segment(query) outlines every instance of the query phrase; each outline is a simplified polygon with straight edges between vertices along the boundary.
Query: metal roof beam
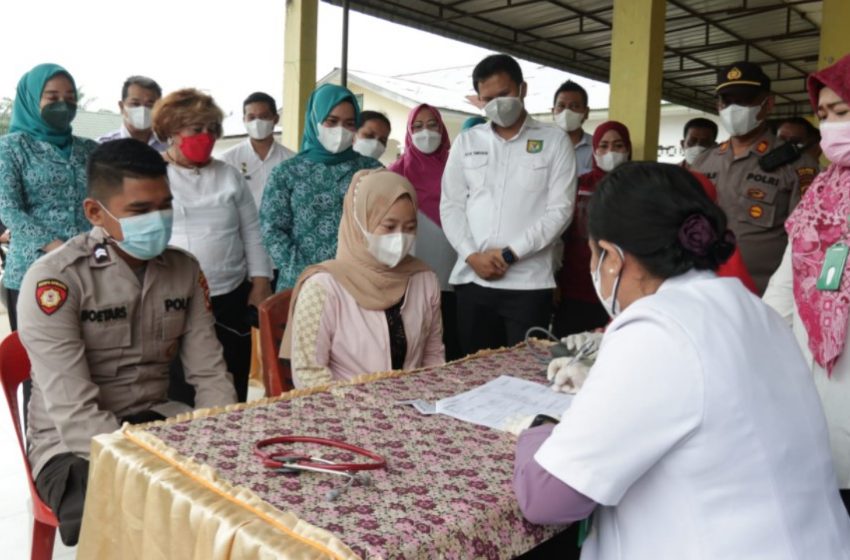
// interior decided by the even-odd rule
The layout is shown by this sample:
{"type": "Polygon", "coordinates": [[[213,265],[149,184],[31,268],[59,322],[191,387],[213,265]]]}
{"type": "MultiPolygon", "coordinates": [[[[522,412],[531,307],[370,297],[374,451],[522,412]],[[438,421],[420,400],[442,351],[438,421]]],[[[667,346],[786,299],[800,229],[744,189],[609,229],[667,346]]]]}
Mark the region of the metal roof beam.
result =
{"type": "MultiPolygon", "coordinates": [[[[447,17],[438,17],[435,21],[449,22],[454,20],[472,16],[475,17],[497,13],[509,9],[539,3],[546,0],[514,0],[512,3],[510,0],[504,5],[492,7],[477,11],[463,11],[452,6],[448,9],[457,13],[455,15],[447,17]]],[[[432,4],[433,2],[428,2],[432,4]]]]}
{"type": "MultiPolygon", "coordinates": [[[[795,32],[780,34],[776,34],[748,39],[749,42],[754,43],[769,41],[777,41],[802,38],[818,37],[819,33],[812,30],[803,30],[795,32]]],[[[680,50],[690,54],[697,54],[738,46],[742,44],[739,40],[732,41],[720,42],[705,46],[681,47],[680,50]]]]}
{"type": "MultiPolygon", "coordinates": [[[[575,15],[565,17],[529,27],[523,28],[523,31],[533,31],[548,27],[559,25],[577,20],[583,21],[584,15],[574,13],[575,15]]],[[[587,12],[594,15],[612,11],[612,7],[607,7],[605,8],[601,8],[587,12]]]]}
{"type": "MultiPolygon", "coordinates": [[[[708,17],[718,15],[725,15],[728,16],[714,20],[720,23],[741,17],[756,15],[778,10],[792,8],[797,5],[812,4],[815,0],[787,0],[787,1],[766,5],[750,7],[730,8],[726,8],[714,10],[701,11],[700,16],[708,17]]],[[[689,14],[678,16],[668,17],[667,22],[689,19],[695,16],[689,14]]],[[[803,20],[812,25],[815,25],[805,15],[797,10],[793,11],[803,20]]]]}
{"type": "Polygon", "coordinates": [[[610,28],[612,27],[612,22],[605,19],[597,15],[601,10],[594,11],[588,10],[581,10],[562,1],[556,0],[548,0],[549,3],[561,8],[571,11],[586,18],[601,24],[610,28]]]}

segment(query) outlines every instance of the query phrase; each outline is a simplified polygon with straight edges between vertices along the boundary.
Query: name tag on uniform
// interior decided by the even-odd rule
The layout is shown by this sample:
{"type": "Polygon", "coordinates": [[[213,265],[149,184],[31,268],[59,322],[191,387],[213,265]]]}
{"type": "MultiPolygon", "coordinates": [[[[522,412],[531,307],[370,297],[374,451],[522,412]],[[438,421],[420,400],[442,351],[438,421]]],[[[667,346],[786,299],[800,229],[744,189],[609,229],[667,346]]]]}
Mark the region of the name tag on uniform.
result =
{"type": "Polygon", "coordinates": [[[837,291],[839,288],[850,249],[844,242],[838,242],[828,248],[825,254],[824,263],[816,284],[817,289],[821,291],[837,291]]]}

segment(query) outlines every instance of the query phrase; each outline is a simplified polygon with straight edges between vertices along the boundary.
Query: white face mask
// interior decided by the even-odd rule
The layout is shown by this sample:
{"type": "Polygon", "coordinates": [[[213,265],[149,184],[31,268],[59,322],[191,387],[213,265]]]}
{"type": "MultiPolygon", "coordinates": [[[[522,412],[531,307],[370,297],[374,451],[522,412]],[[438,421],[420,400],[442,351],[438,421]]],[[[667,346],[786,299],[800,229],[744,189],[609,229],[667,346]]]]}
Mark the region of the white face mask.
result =
{"type": "Polygon", "coordinates": [[[364,156],[379,159],[384,153],[387,147],[377,139],[373,138],[358,138],[354,141],[353,148],[354,150],[364,156]]]}
{"type": "Polygon", "coordinates": [[[343,126],[327,127],[318,122],[318,140],[327,151],[335,154],[340,153],[352,146],[354,138],[354,133],[343,126]]]}
{"type": "Polygon", "coordinates": [[[764,100],[760,105],[752,107],[732,104],[719,111],[719,115],[723,126],[731,136],[743,136],[750,132],[759,126],[763,121],[758,119],[758,114],[764,104],[764,100]]]}
{"type": "Polygon", "coordinates": [[[493,99],[485,105],[484,111],[488,118],[500,127],[506,128],[511,126],[516,123],[522,112],[523,108],[523,103],[521,99],[517,97],[498,97],[493,99]]]}
{"type": "Polygon", "coordinates": [[[569,109],[565,109],[554,116],[554,122],[562,129],[568,132],[574,131],[580,128],[585,115],[582,113],[577,113],[569,109]]]}
{"type": "MultiPolygon", "coordinates": [[[[361,224],[359,219],[355,215],[355,222],[363,234],[367,242],[367,246],[368,250],[376,260],[390,268],[397,266],[411,251],[414,245],[416,237],[415,234],[397,233],[385,234],[381,235],[368,232],[365,227],[361,224]]],[[[355,207],[357,192],[355,189],[355,207]]]]}
{"type": "Polygon", "coordinates": [[[411,251],[415,242],[416,234],[398,233],[385,234],[381,235],[364,232],[368,245],[369,252],[380,262],[390,268],[396,267],[411,251]]]}
{"type": "Polygon", "coordinates": [[[262,140],[268,138],[273,133],[274,125],[274,120],[255,119],[245,123],[245,127],[249,136],[253,139],[258,140],[262,140]]]}
{"type": "MultiPolygon", "coordinates": [[[[602,295],[601,276],[601,271],[607,252],[602,249],[597,265],[596,269],[592,274],[592,281],[597,295],[604,308],[612,319],[621,312],[616,297],[620,284],[622,268],[614,283],[612,292],[610,296],[606,298],[602,295]]],[[[625,259],[622,251],[619,247],[615,246],[623,262],[625,259]]]]}
{"type": "Polygon", "coordinates": [[[151,115],[151,109],[145,106],[138,106],[134,107],[126,107],[127,121],[133,129],[141,131],[150,129],[152,124],[151,115]]]}
{"type": "Polygon", "coordinates": [[[696,146],[691,146],[684,149],[684,158],[688,165],[693,164],[697,157],[707,150],[707,148],[699,145],[694,145],[696,146]]]}
{"type": "Polygon", "coordinates": [[[424,154],[431,154],[437,150],[441,144],[442,136],[440,133],[426,129],[424,129],[413,134],[412,135],[412,140],[415,147],[424,154]]]}
{"type": "Polygon", "coordinates": [[[609,150],[608,152],[600,156],[594,152],[593,156],[598,166],[605,172],[610,172],[618,166],[628,161],[629,153],[627,152],[618,152],[609,150]]]}

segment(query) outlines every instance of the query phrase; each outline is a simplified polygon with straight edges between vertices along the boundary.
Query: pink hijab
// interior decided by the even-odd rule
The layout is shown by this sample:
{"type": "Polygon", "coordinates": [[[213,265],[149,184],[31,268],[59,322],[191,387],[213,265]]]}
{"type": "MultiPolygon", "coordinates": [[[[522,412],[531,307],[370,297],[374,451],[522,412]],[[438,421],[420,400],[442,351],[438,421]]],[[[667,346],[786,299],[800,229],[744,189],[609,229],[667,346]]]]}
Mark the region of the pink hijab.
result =
{"type": "MultiPolygon", "coordinates": [[[[831,375],[833,368],[843,352],[850,316],[850,270],[845,268],[838,291],[821,291],[816,288],[817,279],[820,274],[826,250],[840,239],[850,243],[850,233],[847,222],[850,215],[850,169],[833,163],[817,176],[786,223],[792,250],[793,284],[794,297],[801,320],[808,334],[808,345],[817,363],[831,375]]],[[[850,54],[833,65],[811,75],[807,83],[810,100],[816,111],[819,93],[823,87],[831,87],[844,101],[850,101],[850,54]]]]}
{"type": "Polygon", "coordinates": [[[435,223],[441,227],[440,212],[441,180],[449,153],[450,141],[446,128],[439,111],[435,108],[426,104],[420,104],[411,111],[409,115],[405,139],[405,151],[401,158],[392,164],[388,169],[405,177],[414,185],[418,199],[419,209],[435,223]],[[433,113],[440,126],[442,138],[440,145],[433,154],[423,154],[413,143],[411,130],[418,113],[423,109],[428,109],[433,113]]]}

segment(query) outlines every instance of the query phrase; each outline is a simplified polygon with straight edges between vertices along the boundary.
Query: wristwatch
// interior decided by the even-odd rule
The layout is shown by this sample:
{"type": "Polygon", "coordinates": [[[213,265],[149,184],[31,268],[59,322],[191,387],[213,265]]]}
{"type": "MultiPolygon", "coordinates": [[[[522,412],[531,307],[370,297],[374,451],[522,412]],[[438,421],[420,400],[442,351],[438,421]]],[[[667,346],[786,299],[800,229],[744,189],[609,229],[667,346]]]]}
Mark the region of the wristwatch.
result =
{"type": "Polygon", "coordinates": [[[511,247],[507,247],[503,249],[502,254],[503,259],[509,266],[517,262],[517,257],[510,248],[511,247]]]}

